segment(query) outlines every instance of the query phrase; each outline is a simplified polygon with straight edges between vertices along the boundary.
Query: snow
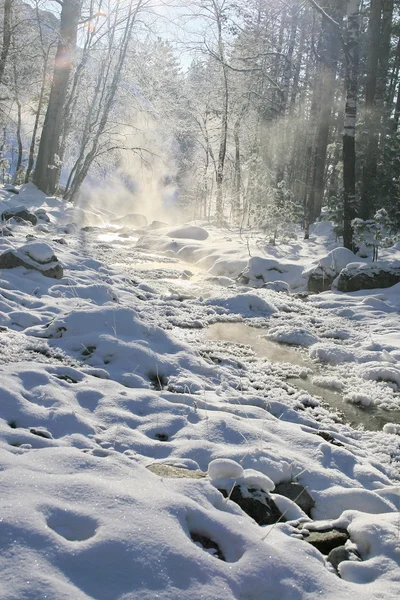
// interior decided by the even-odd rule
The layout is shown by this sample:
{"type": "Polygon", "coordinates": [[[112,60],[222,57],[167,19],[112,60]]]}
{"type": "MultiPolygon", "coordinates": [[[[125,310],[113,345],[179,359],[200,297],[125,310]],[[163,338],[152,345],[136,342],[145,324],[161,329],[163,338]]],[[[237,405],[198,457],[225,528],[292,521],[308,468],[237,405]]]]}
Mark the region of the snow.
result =
{"type": "Polygon", "coordinates": [[[209,235],[207,231],[204,228],[195,226],[185,226],[187,227],[182,227],[172,230],[167,233],[168,237],[174,238],[178,238],[198,240],[206,240],[209,235]]]}
{"type": "Polygon", "coordinates": [[[319,265],[326,271],[333,274],[338,274],[343,269],[351,263],[355,262],[356,257],[352,251],[346,248],[340,247],[332,250],[326,256],[322,257],[319,261],[319,265]]]}
{"type": "Polygon", "coordinates": [[[26,244],[18,249],[20,253],[25,255],[32,260],[43,264],[52,262],[54,259],[54,251],[52,247],[48,244],[44,242],[31,242],[28,244],[26,244]]]}
{"type": "MultiPolygon", "coordinates": [[[[270,247],[256,233],[246,236],[205,224],[188,223],[184,228],[200,227],[209,237],[171,238],[172,227],[165,225],[138,240],[109,224],[117,216],[85,205],[76,213],[57,198],[48,198],[28,183],[17,195],[0,190],[0,209],[23,203],[30,210],[44,209],[49,216],[48,230],[11,223],[13,238],[0,237],[0,252],[12,249],[45,263],[56,254],[64,267],[63,280],[51,280],[40,273],[19,268],[0,271],[0,480],[2,503],[0,518],[0,595],[2,599],[159,600],[225,600],[278,598],[284,600],[337,600],[358,594],[370,600],[397,598],[400,587],[400,559],[398,547],[400,459],[397,416],[400,405],[399,287],[344,294],[332,291],[303,300],[283,286],[258,289],[236,280],[246,268],[284,281],[292,291],[305,290],[304,271],[332,249],[331,229],[325,222],[315,225],[309,243],[270,247]],[[311,530],[329,525],[348,528],[351,544],[361,554],[362,562],[346,561],[339,565],[340,578],[328,567],[324,556],[301,538],[299,522],[311,530]],[[335,408],[330,411],[322,399],[296,385],[311,378],[314,384],[352,402],[369,404],[368,410],[380,409],[387,419],[376,431],[351,427],[335,408]],[[287,521],[261,527],[218,489],[230,491],[234,485],[261,489],[275,501],[287,521]],[[309,518],[295,503],[274,492],[276,484],[292,481],[302,484],[316,501],[309,518]],[[187,477],[177,479],[156,475],[145,467],[155,463],[188,469],[187,477]],[[81,232],[76,225],[83,216],[93,226],[92,216],[104,229],[81,232]],[[221,326],[221,337],[208,338],[205,333],[211,324],[221,326]],[[197,540],[210,539],[226,560],[220,560],[216,551],[197,540]],[[223,338],[225,325],[237,330],[236,338],[223,338]],[[26,244],[27,231],[37,238],[26,244]]],[[[387,249],[393,261],[400,251],[387,249]]]]}
{"type": "Polygon", "coordinates": [[[208,468],[208,474],[210,479],[231,478],[243,477],[243,468],[236,462],[232,460],[226,459],[215,459],[209,463],[208,468]]]}

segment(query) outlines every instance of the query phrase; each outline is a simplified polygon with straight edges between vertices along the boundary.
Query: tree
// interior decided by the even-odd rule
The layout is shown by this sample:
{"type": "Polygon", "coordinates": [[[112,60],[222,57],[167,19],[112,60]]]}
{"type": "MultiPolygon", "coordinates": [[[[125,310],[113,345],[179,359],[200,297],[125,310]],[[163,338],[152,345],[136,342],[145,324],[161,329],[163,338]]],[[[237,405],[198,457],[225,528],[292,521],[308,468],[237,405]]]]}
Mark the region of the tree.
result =
{"type": "Polygon", "coordinates": [[[83,0],[57,0],[61,5],[60,26],[58,44],[55,58],[52,82],[43,129],[41,135],[37,159],[33,177],[34,182],[40,190],[50,195],[55,193],[58,178],[60,146],[60,141],[64,124],[65,106],[70,78],[74,63],[79,19],[80,19],[83,0]]]}

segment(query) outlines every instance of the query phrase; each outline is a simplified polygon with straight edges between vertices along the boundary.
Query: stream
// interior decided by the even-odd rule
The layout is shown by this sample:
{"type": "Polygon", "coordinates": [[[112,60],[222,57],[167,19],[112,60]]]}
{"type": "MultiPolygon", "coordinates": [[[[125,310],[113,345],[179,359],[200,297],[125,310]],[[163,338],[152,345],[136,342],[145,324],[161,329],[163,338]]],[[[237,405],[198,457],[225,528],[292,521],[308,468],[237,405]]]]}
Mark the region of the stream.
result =
{"type": "MultiPolygon", "coordinates": [[[[262,330],[240,322],[235,323],[217,323],[208,327],[205,335],[206,339],[224,341],[249,345],[259,357],[265,358],[274,363],[288,363],[304,367],[311,370],[313,375],[321,375],[324,365],[315,362],[295,347],[271,341],[261,336],[262,330]]],[[[321,387],[312,382],[308,375],[306,378],[289,378],[288,382],[294,387],[320,399],[330,408],[340,412],[344,415],[345,421],[355,428],[362,424],[366,430],[380,431],[386,423],[400,422],[400,411],[387,411],[378,407],[370,406],[366,407],[353,404],[344,401],[341,392],[321,387]]]]}
{"type": "MultiPolygon", "coordinates": [[[[326,408],[330,408],[343,414],[346,422],[356,428],[361,425],[367,430],[380,431],[386,423],[400,423],[400,411],[388,411],[375,406],[365,407],[345,402],[341,392],[321,387],[312,382],[312,376],[325,374],[326,366],[311,360],[306,353],[295,347],[271,341],[262,336],[263,331],[241,322],[217,323],[208,327],[203,334],[206,339],[218,341],[225,341],[247,345],[253,349],[257,356],[265,358],[274,363],[287,363],[307,368],[313,373],[305,378],[291,378],[287,380],[294,388],[304,391],[322,400],[326,408]]],[[[202,269],[182,261],[177,258],[160,255],[136,247],[137,236],[119,236],[115,230],[101,232],[97,237],[96,254],[107,255],[111,249],[118,249],[118,257],[112,254],[108,263],[112,267],[121,269],[126,272],[141,274],[151,271],[154,278],[181,289],[195,298],[199,292],[195,283],[200,284],[206,274],[202,269]]],[[[203,297],[207,297],[207,292],[202,290],[203,297]]]]}

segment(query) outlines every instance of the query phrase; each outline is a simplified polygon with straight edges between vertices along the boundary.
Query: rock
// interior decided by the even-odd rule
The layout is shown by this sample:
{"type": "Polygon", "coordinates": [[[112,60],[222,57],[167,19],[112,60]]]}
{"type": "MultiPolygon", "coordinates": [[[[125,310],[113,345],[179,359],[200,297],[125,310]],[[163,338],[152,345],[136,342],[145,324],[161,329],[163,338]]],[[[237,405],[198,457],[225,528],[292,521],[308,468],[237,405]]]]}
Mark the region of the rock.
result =
{"type": "Polygon", "coordinates": [[[353,252],[343,247],[339,247],[331,251],[325,256],[320,259],[317,267],[308,272],[309,277],[308,282],[308,291],[311,293],[319,293],[330,290],[333,282],[337,276],[346,265],[354,261],[356,257],[353,252]]]}
{"type": "Polygon", "coordinates": [[[167,236],[171,238],[186,239],[190,239],[195,240],[202,241],[206,240],[209,236],[208,231],[201,227],[195,226],[182,226],[182,227],[172,230],[167,233],[167,236]]]}
{"type": "MultiPolygon", "coordinates": [[[[277,506],[267,493],[258,488],[248,487],[244,485],[236,485],[229,496],[229,499],[239,505],[242,510],[252,518],[260,525],[270,525],[279,521],[284,522],[285,520],[277,506]]],[[[223,489],[218,490],[226,497],[228,497],[227,491],[223,489]]]]}
{"type": "Polygon", "coordinates": [[[31,212],[27,210],[24,206],[19,206],[12,209],[9,209],[3,212],[1,216],[1,220],[6,221],[12,218],[21,223],[25,221],[29,222],[33,225],[37,225],[37,216],[31,212]]]}
{"type": "Polygon", "coordinates": [[[0,226],[0,236],[7,237],[13,237],[13,234],[10,228],[3,225],[4,226],[0,226]]]}
{"type": "Polygon", "coordinates": [[[51,433],[47,430],[44,428],[31,428],[29,429],[30,433],[31,433],[37,436],[47,439],[53,439],[53,437],[51,433]]]}
{"type": "Polygon", "coordinates": [[[205,478],[207,474],[197,470],[192,470],[165,464],[154,463],[147,466],[147,469],[153,473],[161,477],[168,478],[179,478],[200,479],[205,478]]]}
{"type": "Polygon", "coordinates": [[[8,186],[5,186],[5,191],[10,192],[17,195],[19,194],[19,190],[14,186],[10,185],[6,185],[8,186]]]}
{"type": "Polygon", "coordinates": [[[148,230],[156,230],[168,226],[168,224],[161,221],[154,220],[148,227],[148,230]]]}
{"type": "Polygon", "coordinates": [[[305,487],[298,483],[294,482],[285,482],[277,485],[274,491],[275,494],[281,495],[288,498],[294,502],[310,517],[311,510],[316,505],[314,500],[305,487]]]}
{"type": "Polygon", "coordinates": [[[35,270],[47,277],[59,279],[63,278],[63,268],[54,254],[50,246],[44,243],[33,242],[25,245],[16,250],[8,250],[0,255],[0,269],[10,269],[22,266],[28,269],[35,270]]]}
{"type": "Polygon", "coordinates": [[[381,261],[369,264],[361,263],[352,263],[340,272],[337,282],[337,289],[342,292],[352,292],[364,289],[371,289],[391,287],[400,282],[400,265],[399,261],[392,263],[381,261]]]}
{"type": "Polygon", "coordinates": [[[329,443],[333,444],[331,445],[342,446],[342,447],[345,445],[340,442],[337,441],[329,432],[321,431],[316,431],[315,434],[319,436],[329,443]]]}
{"type": "Polygon", "coordinates": [[[200,546],[210,554],[223,561],[226,560],[222,552],[217,543],[212,540],[204,535],[197,532],[190,532],[190,535],[193,542],[200,546]]]}
{"type": "Polygon", "coordinates": [[[137,228],[146,227],[148,224],[147,218],[144,215],[136,213],[131,213],[113,220],[111,224],[124,226],[132,228],[137,228]]]}
{"type": "Polygon", "coordinates": [[[305,539],[305,541],[309,543],[319,550],[322,554],[327,555],[334,549],[345,544],[349,537],[347,530],[343,529],[334,528],[323,531],[311,531],[305,539]]]}
{"type": "Polygon", "coordinates": [[[361,561],[360,555],[354,550],[350,550],[343,546],[338,546],[329,552],[327,559],[333,566],[337,570],[340,563],[344,561],[361,561]]]}
{"type": "Polygon", "coordinates": [[[49,223],[50,221],[50,219],[46,212],[43,208],[36,210],[35,213],[34,213],[39,220],[49,223]]]}
{"type": "Polygon", "coordinates": [[[331,275],[326,272],[322,267],[318,266],[310,272],[308,280],[307,289],[309,293],[319,293],[330,290],[336,275],[331,275]]]}

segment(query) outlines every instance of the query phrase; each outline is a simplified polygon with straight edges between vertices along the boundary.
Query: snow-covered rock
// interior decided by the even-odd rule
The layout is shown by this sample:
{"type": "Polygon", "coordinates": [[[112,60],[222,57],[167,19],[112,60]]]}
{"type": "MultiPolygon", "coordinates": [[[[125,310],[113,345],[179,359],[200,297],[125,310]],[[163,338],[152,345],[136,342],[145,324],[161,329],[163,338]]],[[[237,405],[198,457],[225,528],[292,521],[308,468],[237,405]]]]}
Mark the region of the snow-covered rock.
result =
{"type": "Polygon", "coordinates": [[[27,269],[38,271],[47,277],[59,279],[63,278],[63,267],[56,257],[52,248],[46,242],[37,242],[33,241],[15,250],[8,250],[0,255],[0,269],[10,269],[22,266],[27,269]]]}
{"type": "Polygon", "coordinates": [[[204,228],[192,225],[187,225],[171,230],[166,235],[171,238],[186,239],[190,239],[195,240],[202,241],[206,240],[209,236],[208,231],[204,228]]]}
{"type": "Polygon", "coordinates": [[[400,261],[394,261],[390,263],[385,261],[379,261],[371,264],[367,264],[356,262],[348,264],[346,268],[341,271],[336,284],[339,291],[344,292],[352,292],[365,289],[388,288],[400,282],[400,261]]]}

